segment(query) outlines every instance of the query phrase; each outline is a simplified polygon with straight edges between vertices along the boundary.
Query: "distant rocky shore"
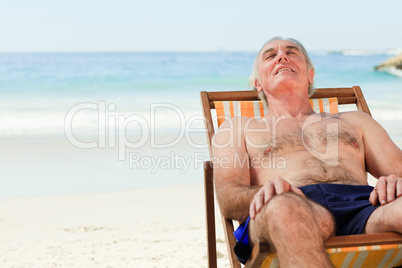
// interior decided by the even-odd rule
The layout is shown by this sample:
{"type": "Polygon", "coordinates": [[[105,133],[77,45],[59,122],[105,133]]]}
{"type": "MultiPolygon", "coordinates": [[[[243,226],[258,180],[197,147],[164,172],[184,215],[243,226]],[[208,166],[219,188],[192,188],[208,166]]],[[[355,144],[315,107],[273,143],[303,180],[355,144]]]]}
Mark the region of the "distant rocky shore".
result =
{"type": "Polygon", "coordinates": [[[393,57],[385,61],[381,64],[375,67],[374,69],[377,70],[381,70],[385,69],[394,68],[400,70],[402,70],[402,54],[400,54],[398,55],[393,57]]]}

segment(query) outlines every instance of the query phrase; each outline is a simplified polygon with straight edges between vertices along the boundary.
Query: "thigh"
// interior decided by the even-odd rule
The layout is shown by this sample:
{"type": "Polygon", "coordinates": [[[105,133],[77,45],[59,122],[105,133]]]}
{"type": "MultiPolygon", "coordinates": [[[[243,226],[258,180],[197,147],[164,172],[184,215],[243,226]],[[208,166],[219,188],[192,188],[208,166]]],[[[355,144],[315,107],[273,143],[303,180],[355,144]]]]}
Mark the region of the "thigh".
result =
{"type": "Polygon", "coordinates": [[[402,197],[392,202],[382,206],[380,206],[372,213],[367,221],[366,226],[364,232],[368,234],[372,233],[393,232],[397,232],[402,233],[402,197]]]}
{"type": "Polygon", "coordinates": [[[249,233],[251,244],[258,240],[265,242],[271,243],[270,225],[274,221],[283,221],[281,222],[277,222],[278,226],[289,229],[297,228],[301,230],[305,230],[306,233],[312,232],[316,230],[318,236],[325,240],[334,235],[335,226],[332,214],[325,208],[319,204],[312,201],[304,197],[291,193],[287,193],[276,196],[267,204],[264,207],[254,221],[250,221],[250,231],[249,233]]]}

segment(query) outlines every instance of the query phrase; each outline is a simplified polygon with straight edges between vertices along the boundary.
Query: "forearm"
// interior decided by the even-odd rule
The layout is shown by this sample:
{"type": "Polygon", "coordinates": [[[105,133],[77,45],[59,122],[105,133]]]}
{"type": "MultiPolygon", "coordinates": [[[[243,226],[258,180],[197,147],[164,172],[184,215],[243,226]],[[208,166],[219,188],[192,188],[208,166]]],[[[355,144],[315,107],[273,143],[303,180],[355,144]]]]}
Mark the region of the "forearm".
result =
{"type": "Polygon", "coordinates": [[[217,193],[218,202],[220,207],[221,213],[225,218],[236,220],[240,222],[244,221],[248,218],[249,214],[250,205],[255,195],[262,186],[248,186],[244,185],[234,182],[227,182],[223,184],[218,186],[216,191],[217,193]]]}

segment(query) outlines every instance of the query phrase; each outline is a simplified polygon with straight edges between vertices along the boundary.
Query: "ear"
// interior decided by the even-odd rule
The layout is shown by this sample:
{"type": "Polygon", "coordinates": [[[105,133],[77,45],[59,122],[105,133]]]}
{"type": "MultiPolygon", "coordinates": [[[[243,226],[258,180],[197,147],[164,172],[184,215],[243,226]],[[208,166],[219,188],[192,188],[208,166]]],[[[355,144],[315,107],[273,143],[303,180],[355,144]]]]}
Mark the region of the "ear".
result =
{"type": "Polygon", "coordinates": [[[259,81],[258,79],[254,79],[254,86],[258,91],[259,94],[263,89],[262,86],[259,81]]]}
{"type": "Polygon", "coordinates": [[[314,83],[314,71],[311,67],[308,71],[308,75],[309,83],[312,84],[314,83]]]}

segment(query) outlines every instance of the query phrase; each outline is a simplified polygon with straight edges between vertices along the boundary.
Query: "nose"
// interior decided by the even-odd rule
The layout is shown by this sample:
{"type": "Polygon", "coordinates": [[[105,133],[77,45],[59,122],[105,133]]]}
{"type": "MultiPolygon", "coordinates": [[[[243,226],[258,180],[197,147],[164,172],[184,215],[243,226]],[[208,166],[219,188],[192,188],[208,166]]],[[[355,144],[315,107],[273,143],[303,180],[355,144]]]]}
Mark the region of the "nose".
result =
{"type": "Polygon", "coordinates": [[[277,55],[277,62],[275,63],[278,63],[282,61],[282,60],[286,61],[290,61],[289,60],[287,57],[287,53],[286,55],[285,51],[279,51],[277,55]]]}

